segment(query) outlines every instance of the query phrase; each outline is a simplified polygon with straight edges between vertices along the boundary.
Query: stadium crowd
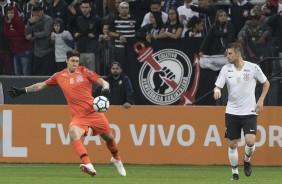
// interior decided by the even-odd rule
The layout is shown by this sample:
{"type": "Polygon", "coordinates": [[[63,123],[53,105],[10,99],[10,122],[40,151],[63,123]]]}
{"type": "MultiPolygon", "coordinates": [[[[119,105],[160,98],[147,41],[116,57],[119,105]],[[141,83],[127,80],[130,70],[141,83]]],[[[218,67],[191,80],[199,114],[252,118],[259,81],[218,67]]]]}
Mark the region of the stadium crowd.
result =
{"type": "MultiPolygon", "coordinates": [[[[202,42],[198,55],[209,55],[224,54],[227,45],[237,40],[244,45],[247,60],[257,63],[267,57],[282,57],[282,4],[277,0],[265,0],[265,4],[255,5],[246,0],[230,0],[228,4],[222,5],[211,0],[82,0],[0,0],[0,75],[50,75],[66,67],[66,51],[74,48],[81,53],[81,64],[102,75],[108,75],[110,71],[109,67],[112,62],[117,61],[122,64],[125,72],[129,70],[125,47],[127,41],[137,36],[146,39],[148,43],[161,39],[172,39],[177,40],[186,37],[202,37],[202,42]]],[[[278,61],[269,66],[270,61],[260,65],[265,73],[272,73],[281,69],[282,61],[278,61]]]]}

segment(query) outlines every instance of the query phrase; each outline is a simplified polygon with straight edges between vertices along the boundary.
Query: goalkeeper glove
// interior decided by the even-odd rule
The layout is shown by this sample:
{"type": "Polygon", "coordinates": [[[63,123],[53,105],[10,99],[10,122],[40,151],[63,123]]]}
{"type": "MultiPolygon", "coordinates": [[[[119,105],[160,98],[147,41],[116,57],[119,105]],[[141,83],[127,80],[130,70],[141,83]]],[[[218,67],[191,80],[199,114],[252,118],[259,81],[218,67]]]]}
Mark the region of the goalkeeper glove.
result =
{"type": "Polygon", "coordinates": [[[110,89],[102,89],[101,91],[101,95],[107,97],[108,98],[110,93],[110,89]]]}
{"type": "Polygon", "coordinates": [[[13,98],[15,98],[21,95],[26,93],[26,89],[25,88],[21,88],[11,87],[9,91],[8,92],[9,96],[13,98]]]}

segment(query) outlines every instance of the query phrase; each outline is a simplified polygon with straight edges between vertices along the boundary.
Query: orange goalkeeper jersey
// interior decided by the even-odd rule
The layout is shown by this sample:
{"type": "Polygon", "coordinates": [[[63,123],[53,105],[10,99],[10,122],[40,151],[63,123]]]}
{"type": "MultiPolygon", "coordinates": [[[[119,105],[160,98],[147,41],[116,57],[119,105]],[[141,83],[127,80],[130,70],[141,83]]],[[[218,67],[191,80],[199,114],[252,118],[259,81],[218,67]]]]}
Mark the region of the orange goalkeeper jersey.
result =
{"type": "Polygon", "coordinates": [[[92,95],[92,84],[97,82],[100,77],[99,75],[83,66],[79,66],[75,72],[71,74],[65,69],[61,71],[56,73],[51,77],[44,82],[50,86],[59,85],[62,90],[67,101],[73,119],[77,119],[86,118],[91,115],[94,111],[93,106],[93,101],[94,99],[92,95]]]}

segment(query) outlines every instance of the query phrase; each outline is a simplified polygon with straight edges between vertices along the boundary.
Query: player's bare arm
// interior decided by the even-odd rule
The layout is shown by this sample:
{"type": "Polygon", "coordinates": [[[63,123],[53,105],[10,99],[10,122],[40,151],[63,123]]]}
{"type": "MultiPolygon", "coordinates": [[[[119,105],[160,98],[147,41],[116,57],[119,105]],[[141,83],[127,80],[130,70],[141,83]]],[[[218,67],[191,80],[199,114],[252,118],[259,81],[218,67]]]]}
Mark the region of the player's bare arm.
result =
{"type": "Polygon", "coordinates": [[[48,85],[44,82],[39,82],[41,83],[37,83],[32,85],[25,88],[27,93],[32,92],[37,92],[44,89],[48,87],[48,85]]]}
{"type": "Polygon", "coordinates": [[[101,78],[99,78],[97,82],[97,84],[101,86],[102,87],[101,94],[104,96],[108,96],[110,94],[109,83],[103,79],[101,78]]]}
{"type": "Polygon", "coordinates": [[[23,94],[30,92],[36,92],[44,89],[49,86],[44,82],[39,82],[41,83],[37,83],[27,87],[21,88],[13,87],[12,86],[8,92],[9,96],[13,98],[15,98],[23,94]]]}
{"type": "Polygon", "coordinates": [[[258,115],[261,111],[262,113],[263,107],[263,103],[265,98],[270,86],[270,84],[268,80],[266,80],[266,81],[263,85],[263,87],[262,92],[258,101],[257,100],[256,108],[256,112],[258,115]]]}
{"type": "Polygon", "coordinates": [[[220,98],[221,98],[221,88],[217,86],[214,88],[214,99],[216,100],[220,98]]]}
{"type": "Polygon", "coordinates": [[[109,89],[109,83],[103,79],[101,78],[99,78],[97,82],[99,86],[100,85],[103,89],[109,89]]]}

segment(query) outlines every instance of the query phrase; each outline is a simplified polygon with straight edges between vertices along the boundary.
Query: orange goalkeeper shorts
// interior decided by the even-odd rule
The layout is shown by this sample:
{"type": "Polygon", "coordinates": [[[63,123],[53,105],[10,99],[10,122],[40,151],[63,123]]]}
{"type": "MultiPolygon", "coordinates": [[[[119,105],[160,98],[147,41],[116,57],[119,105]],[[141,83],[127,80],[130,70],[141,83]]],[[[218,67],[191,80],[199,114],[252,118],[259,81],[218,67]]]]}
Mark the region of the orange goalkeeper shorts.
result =
{"type": "Polygon", "coordinates": [[[85,132],[84,136],[86,136],[90,127],[92,130],[92,134],[95,135],[106,134],[111,132],[110,126],[108,121],[104,114],[102,113],[94,112],[83,118],[73,118],[71,123],[69,127],[74,126],[80,127],[81,129],[85,130],[85,132]]]}

